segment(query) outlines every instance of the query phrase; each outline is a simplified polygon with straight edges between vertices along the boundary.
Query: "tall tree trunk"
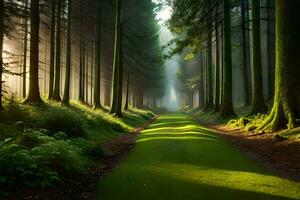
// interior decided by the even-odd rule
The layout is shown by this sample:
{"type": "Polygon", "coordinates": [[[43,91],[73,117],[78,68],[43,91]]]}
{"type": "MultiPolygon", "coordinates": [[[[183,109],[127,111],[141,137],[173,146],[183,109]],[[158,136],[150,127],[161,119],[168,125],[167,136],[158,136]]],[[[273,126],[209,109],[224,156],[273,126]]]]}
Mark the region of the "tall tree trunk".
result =
{"type": "Polygon", "coordinates": [[[54,84],[54,88],[53,99],[57,101],[61,101],[60,92],[60,88],[61,70],[61,21],[62,9],[62,5],[63,1],[62,0],[58,0],[57,16],[56,39],[56,58],[55,73],[54,84]]]}
{"type": "Polygon", "coordinates": [[[247,3],[248,5],[248,0],[241,0],[241,10],[242,30],[242,46],[243,50],[242,63],[243,85],[244,95],[245,95],[244,100],[244,104],[245,106],[250,105],[250,97],[248,80],[249,72],[248,74],[249,63],[248,61],[249,57],[249,53],[248,49],[250,48],[249,45],[249,29],[247,25],[245,24],[247,24],[249,20],[247,17],[248,15],[245,13],[249,11],[248,10],[247,3]]]}
{"type": "Polygon", "coordinates": [[[231,1],[229,0],[223,0],[224,30],[223,34],[224,40],[223,46],[224,58],[224,75],[222,100],[222,104],[220,112],[220,117],[225,118],[231,117],[236,115],[235,114],[233,108],[232,86],[232,59],[231,38],[231,12],[230,14],[231,6],[231,1]]]}
{"type": "Polygon", "coordinates": [[[129,109],[129,95],[130,81],[130,75],[128,71],[127,78],[126,91],[126,95],[124,109],[127,110],[129,109]]]}
{"type": "Polygon", "coordinates": [[[271,34],[275,32],[274,30],[274,26],[272,26],[272,21],[274,18],[274,9],[275,11],[274,4],[274,0],[267,0],[267,8],[268,6],[267,16],[268,20],[267,21],[267,45],[268,69],[268,99],[272,99],[274,96],[274,79],[275,59],[275,43],[274,36],[271,34]]]}
{"type": "Polygon", "coordinates": [[[263,88],[262,64],[261,51],[261,38],[260,17],[260,0],[253,0],[252,3],[252,31],[253,49],[252,47],[253,53],[253,100],[251,109],[250,114],[252,114],[263,113],[267,111],[267,108],[264,101],[263,88]]]}
{"type": "Polygon", "coordinates": [[[89,51],[89,42],[87,42],[86,45],[86,57],[85,72],[85,101],[88,105],[89,103],[89,95],[88,97],[89,91],[89,62],[90,58],[89,51]]]}
{"type": "Polygon", "coordinates": [[[91,101],[91,105],[94,105],[94,101],[93,94],[94,96],[93,90],[95,85],[94,80],[93,76],[94,78],[95,61],[94,63],[95,59],[95,48],[94,43],[95,45],[94,40],[91,45],[91,63],[90,78],[91,76],[90,83],[91,83],[90,86],[90,93],[91,101]]]}
{"type": "Polygon", "coordinates": [[[85,93],[86,85],[86,46],[87,42],[85,39],[83,42],[82,57],[82,92],[83,102],[86,103],[86,97],[85,93]]]}
{"type": "Polygon", "coordinates": [[[57,0],[53,0],[52,3],[51,23],[51,28],[50,45],[50,58],[49,75],[49,93],[48,100],[53,99],[54,81],[54,73],[55,55],[55,34],[56,16],[55,18],[56,12],[56,6],[57,0]]]}
{"type": "Polygon", "coordinates": [[[62,103],[68,106],[70,102],[70,87],[71,69],[71,50],[72,44],[71,46],[72,40],[72,17],[72,0],[68,0],[68,13],[67,32],[67,43],[66,62],[66,68],[65,83],[64,94],[62,103]]]}
{"type": "Polygon", "coordinates": [[[212,70],[213,66],[212,65],[212,35],[211,28],[208,29],[208,30],[207,55],[207,63],[206,67],[207,71],[207,91],[206,106],[204,110],[204,111],[208,111],[212,110],[214,106],[213,101],[213,74],[212,70]]]}
{"type": "Polygon", "coordinates": [[[115,32],[115,39],[114,50],[113,69],[112,89],[112,101],[110,113],[112,114],[116,114],[118,101],[119,88],[120,64],[121,44],[121,5],[122,1],[120,0],[116,0],[116,13],[115,32]]]}
{"type": "Polygon", "coordinates": [[[212,49],[212,14],[210,10],[211,10],[211,3],[212,2],[208,1],[208,8],[207,8],[209,13],[207,21],[207,37],[208,35],[207,44],[207,84],[207,88],[208,94],[206,100],[206,108],[203,110],[205,111],[209,111],[213,109],[214,107],[213,87],[213,74],[212,49]]]}
{"type": "MultiPolygon", "coordinates": [[[[22,76],[23,80],[23,91],[22,89],[23,94],[23,98],[26,98],[27,93],[26,89],[27,81],[27,59],[28,41],[28,21],[26,17],[24,20],[24,38],[23,55],[23,72],[22,76]]],[[[25,5],[26,13],[28,10],[28,0],[25,0],[25,5]]]]}
{"type": "Polygon", "coordinates": [[[118,91],[119,89],[117,103],[116,108],[117,106],[115,115],[119,117],[123,116],[122,115],[122,110],[123,94],[123,71],[124,57],[122,39],[122,33],[123,28],[121,25],[121,34],[120,41],[121,47],[120,58],[119,75],[119,86],[118,91]]]}
{"type": "Polygon", "coordinates": [[[300,41],[299,37],[300,33],[300,24],[299,15],[300,1],[298,0],[276,0],[276,56],[275,79],[275,96],[272,110],[270,114],[262,125],[258,130],[275,131],[285,128],[294,128],[296,124],[296,118],[300,117],[300,107],[299,103],[300,95],[295,91],[299,91],[300,83],[300,59],[299,55],[300,49],[300,41]]]}
{"type": "Polygon", "coordinates": [[[3,83],[2,79],[3,73],[3,52],[4,34],[4,19],[5,15],[4,10],[4,0],[0,0],[0,33],[0,110],[4,110],[2,103],[3,91],[3,83]]]}
{"type": "Polygon", "coordinates": [[[84,45],[82,33],[80,35],[80,56],[79,54],[80,59],[79,74],[79,98],[78,98],[80,102],[84,102],[83,85],[83,69],[84,65],[83,56],[83,51],[84,45]]]}
{"type": "Polygon", "coordinates": [[[40,96],[39,85],[39,73],[38,75],[39,67],[39,28],[40,18],[39,13],[40,15],[39,9],[39,0],[31,0],[30,16],[31,26],[31,30],[30,51],[30,69],[29,76],[30,74],[29,91],[28,96],[25,102],[26,103],[33,104],[37,104],[42,103],[42,100],[40,96]]]}
{"type": "Polygon", "coordinates": [[[101,82],[100,69],[101,61],[100,63],[101,53],[101,0],[98,0],[97,3],[97,18],[96,37],[96,44],[95,55],[96,53],[95,60],[95,82],[94,101],[94,107],[97,108],[102,108],[100,97],[101,82]]]}
{"type": "Polygon", "coordinates": [[[106,106],[110,106],[111,102],[111,89],[109,81],[107,80],[105,83],[105,89],[104,102],[106,106]]]}
{"type": "Polygon", "coordinates": [[[215,21],[215,29],[216,47],[216,52],[215,69],[215,99],[214,108],[214,112],[218,112],[220,108],[220,53],[219,36],[219,32],[218,15],[218,8],[216,8],[215,21]]]}

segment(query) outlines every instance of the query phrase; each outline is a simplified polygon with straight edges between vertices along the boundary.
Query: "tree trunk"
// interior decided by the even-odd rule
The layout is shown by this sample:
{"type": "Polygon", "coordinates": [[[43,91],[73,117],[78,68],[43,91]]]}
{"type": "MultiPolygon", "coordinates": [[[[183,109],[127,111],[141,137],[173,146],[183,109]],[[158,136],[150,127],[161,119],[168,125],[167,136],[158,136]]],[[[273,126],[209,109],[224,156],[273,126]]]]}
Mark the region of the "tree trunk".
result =
{"type": "Polygon", "coordinates": [[[39,0],[31,0],[30,16],[31,26],[31,30],[30,51],[30,69],[29,76],[30,74],[29,91],[28,96],[25,102],[25,103],[34,104],[38,104],[42,103],[42,100],[40,96],[39,85],[39,73],[38,75],[39,69],[39,25],[40,21],[39,10],[39,0]]]}
{"type": "Polygon", "coordinates": [[[98,0],[97,3],[97,20],[96,39],[96,50],[95,63],[95,82],[94,101],[94,107],[97,108],[102,108],[100,97],[101,81],[100,70],[101,46],[101,0],[98,0]]]}
{"type": "Polygon", "coordinates": [[[54,83],[54,73],[55,55],[55,31],[56,19],[55,15],[56,11],[56,5],[57,1],[55,0],[53,0],[52,2],[52,6],[51,23],[51,30],[50,47],[50,59],[49,76],[49,93],[48,100],[53,99],[53,93],[54,87],[53,89],[54,83]]]}
{"type": "Polygon", "coordinates": [[[274,96],[274,77],[275,59],[275,43],[274,36],[271,34],[276,31],[274,31],[274,26],[272,26],[273,21],[270,21],[274,19],[274,0],[267,0],[267,5],[268,9],[267,14],[268,19],[267,22],[267,44],[268,68],[268,100],[272,99],[274,96]]]}
{"type": "Polygon", "coordinates": [[[110,82],[107,80],[105,83],[105,92],[104,101],[106,102],[104,102],[106,106],[110,106],[111,102],[111,89],[110,82]]]}
{"type": "MultiPolygon", "coordinates": [[[[22,89],[23,94],[23,98],[26,98],[27,93],[26,89],[27,75],[27,59],[28,41],[28,21],[26,17],[24,20],[24,38],[23,55],[23,72],[22,76],[23,80],[23,91],[22,89]]],[[[28,10],[28,0],[25,0],[25,5],[26,13],[28,10]]]]}
{"type": "Polygon", "coordinates": [[[72,0],[68,0],[68,13],[67,32],[67,43],[66,62],[66,68],[65,83],[64,94],[62,103],[68,106],[70,102],[70,87],[71,69],[71,46],[72,40],[71,42],[72,33],[71,27],[72,29],[72,0]]]}
{"type": "Polygon", "coordinates": [[[218,18],[217,16],[218,12],[218,8],[216,8],[215,21],[215,29],[216,47],[216,52],[215,69],[215,99],[214,108],[214,112],[218,112],[220,109],[220,58],[219,60],[220,56],[219,51],[220,50],[219,39],[219,31],[218,18]]]}
{"type": "Polygon", "coordinates": [[[270,114],[262,125],[258,130],[272,131],[276,131],[286,127],[290,129],[295,127],[296,123],[296,118],[300,117],[300,107],[299,103],[300,95],[295,91],[299,91],[300,81],[300,59],[299,55],[300,49],[300,41],[299,37],[300,33],[300,23],[299,16],[300,0],[276,0],[276,56],[275,79],[275,96],[272,110],[270,114]]]}
{"type": "Polygon", "coordinates": [[[122,110],[123,94],[123,68],[124,60],[123,55],[124,57],[123,51],[122,36],[123,28],[121,25],[121,33],[120,42],[121,46],[120,59],[119,76],[119,86],[118,91],[119,89],[117,103],[116,108],[117,106],[115,115],[119,117],[122,117],[122,110]]]}
{"type": "Polygon", "coordinates": [[[231,1],[229,0],[223,0],[224,30],[223,34],[224,40],[223,46],[224,58],[224,76],[223,85],[222,104],[220,112],[220,117],[224,118],[228,118],[234,116],[235,116],[235,114],[233,108],[232,87],[232,59],[231,38],[231,12],[230,14],[231,6],[231,1]]]}
{"type": "Polygon", "coordinates": [[[79,74],[79,100],[80,102],[84,102],[83,85],[83,69],[84,65],[83,56],[84,58],[83,53],[84,43],[82,37],[83,37],[81,32],[80,37],[80,56],[79,54],[80,59],[79,74]]]}
{"type": "Polygon", "coordinates": [[[3,52],[4,34],[4,19],[5,15],[4,10],[4,0],[0,0],[0,33],[0,110],[4,110],[2,102],[3,92],[3,83],[2,79],[3,71],[3,52]]]}
{"type": "Polygon", "coordinates": [[[56,39],[56,61],[55,70],[54,87],[53,100],[60,101],[61,101],[60,92],[60,88],[61,70],[61,21],[62,9],[62,5],[63,1],[62,0],[58,0],[57,16],[56,39]]]}
{"type": "Polygon", "coordinates": [[[122,1],[120,0],[116,0],[116,13],[115,32],[115,39],[114,50],[113,69],[112,89],[112,100],[110,114],[116,114],[118,101],[119,88],[120,64],[121,44],[121,5],[122,1]]]}
{"type": "Polygon", "coordinates": [[[253,100],[251,109],[250,114],[252,114],[263,113],[267,111],[267,108],[264,101],[263,88],[262,64],[261,51],[261,39],[260,18],[260,0],[253,0],[252,3],[252,31],[253,49],[252,47],[253,53],[253,100]]]}
{"type": "Polygon", "coordinates": [[[130,81],[130,75],[128,72],[127,77],[126,92],[126,96],[124,108],[126,110],[130,109],[129,108],[129,95],[130,81]]]}
{"type": "Polygon", "coordinates": [[[249,0],[241,0],[241,8],[242,28],[242,45],[243,51],[242,64],[243,84],[244,96],[245,94],[244,100],[244,104],[245,106],[250,105],[250,97],[248,79],[249,75],[248,71],[249,65],[248,59],[249,57],[249,53],[248,49],[250,48],[249,45],[249,28],[245,25],[247,24],[249,20],[247,17],[246,11],[247,12],[248,12],[247,1],[249,0]]]}
{"type": "Polygon", "coordinates": [[[89,42],[87,42],[86,45],[86,52],[85,56],[86,54],[85,71],[85,94],[84,92],[85,96],[85,102],[88,106],[89,102],[89,95],[88,97],[89,91],[89,58],[90,60],[89,51],[89,42]]]}

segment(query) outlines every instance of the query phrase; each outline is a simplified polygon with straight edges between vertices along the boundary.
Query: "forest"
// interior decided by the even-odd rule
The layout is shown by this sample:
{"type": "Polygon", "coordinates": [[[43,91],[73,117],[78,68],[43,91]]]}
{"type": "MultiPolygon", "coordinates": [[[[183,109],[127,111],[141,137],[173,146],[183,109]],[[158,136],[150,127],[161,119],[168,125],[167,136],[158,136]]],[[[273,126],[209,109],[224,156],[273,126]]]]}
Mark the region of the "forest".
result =
{"type": "Polygon", "coordinates": [[[54,199],[155,200],[211,199],[288,200],[300,199],[300,59],[298,55],[300,51],[300,0],[0,0],[0,199],[7,200],[35,199],[50,200],[54,199]]]}

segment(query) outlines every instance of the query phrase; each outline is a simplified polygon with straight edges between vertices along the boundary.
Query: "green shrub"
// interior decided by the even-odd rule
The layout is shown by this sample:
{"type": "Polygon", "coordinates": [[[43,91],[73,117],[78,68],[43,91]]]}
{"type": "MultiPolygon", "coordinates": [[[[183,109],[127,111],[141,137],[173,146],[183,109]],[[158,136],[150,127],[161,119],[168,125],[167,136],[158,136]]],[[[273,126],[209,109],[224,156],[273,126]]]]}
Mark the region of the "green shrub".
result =
{"type": "Polygon", "coordinates": [[[43,128],[49,130],[53,135],[58,132],[63,132],[67,134],[67,136],[72,137],[82,137],[86,136],[86,134],[84,128],[84,123],[81,116],[76,112],[67,108],[59,108],[61,109],[53,108],[49,108],[44,111],[42,117],[40,113],[36,115],[34,121],[37,123],[35,124],[41,128],[43,128]]]}
{"type": "Polygon", "coordinates": [[[92,142],[87,140],[81,139],[77,139],[73,141],[73,144],[81,148],[84,153],[84,154],[93,159],[98,159],[103,157],[104,155],[104,153],[102,145],[100,142],[92,142]]]}
{"type": "Polygon", "coordinates": [[[26,130],[22,135],[18,136],[15,140],[4,142],[4,144],[0,150],[0,185],[12,187],[18,184],[24,184],[31,187],[43,187],[51,186],[59,180],[60,175],[66,172],[79,172],[86,167],[88,161],[85,157],[82,149],[72,143],[72,141],[66,140],[68,141],[57,140],[37,130],[26,130]]]}

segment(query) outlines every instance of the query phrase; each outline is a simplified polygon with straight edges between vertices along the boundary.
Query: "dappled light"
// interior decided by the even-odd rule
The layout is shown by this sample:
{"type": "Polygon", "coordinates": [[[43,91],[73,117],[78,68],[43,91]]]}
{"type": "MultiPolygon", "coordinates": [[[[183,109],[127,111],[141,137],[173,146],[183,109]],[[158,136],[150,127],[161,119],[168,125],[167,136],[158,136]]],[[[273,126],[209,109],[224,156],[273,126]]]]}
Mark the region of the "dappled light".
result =
{"type": "Polygon", "coordinates": [[[296,199],[300,196],[299,183],[280,178],[266,171],[251,161],[243,154],[233,148],[212,132],[199,125],[187,115],[179,114],[169,114],[161,117],[151,126],[140,135],[137,139],[137,144],[130,157],[125,161],[123,165],[113,171],[110,175],[100,182],[99,189],[99,198],[108,199],[117,199],[123,197],[133,199],[180,199],[185,198],[192,199],[236,199],[236,197],[244,199],[296,199]],[[178,118],[184,119],[184,124],[179,124],[178,118]],[[164,124],[164,128],[155,128],[162,123],[164,124]],[[112,192],[113,188],[118,188],[118,192],[112,192]]]}
{"type": "Polygon", "coordinates": [[[0,200],[36,199],[59,200],[71,199],[86,200],[244,200],[300,200],[300,134],[300,0],[86,0],[0,0],[0,200]]]}

